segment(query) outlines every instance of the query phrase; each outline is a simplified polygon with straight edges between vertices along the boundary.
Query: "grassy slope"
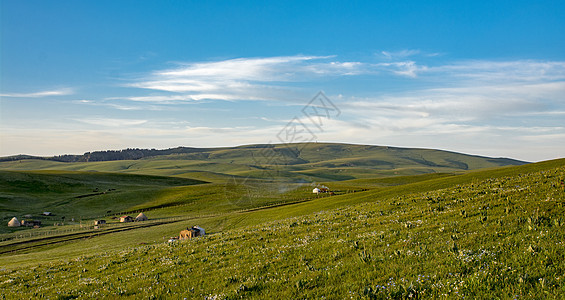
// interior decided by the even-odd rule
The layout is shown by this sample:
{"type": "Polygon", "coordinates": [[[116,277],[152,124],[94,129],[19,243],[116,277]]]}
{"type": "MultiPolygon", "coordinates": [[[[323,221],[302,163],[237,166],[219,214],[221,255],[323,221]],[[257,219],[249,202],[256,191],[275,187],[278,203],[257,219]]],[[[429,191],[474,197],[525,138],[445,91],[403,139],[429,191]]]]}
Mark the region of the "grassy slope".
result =
{"type": "MultiPolygon", "coordinates": [[[[111,297],[118,295],[134,297],[167,296],[171,293],[193,298],[216,295],[231,298],[241,297],[284,298],[332,296],[378,298],[387,297],[397,298],[418,295],[426,297],[532,297],[557,298],[564,293],[565,253],[563,242],[565,235],[565,195],[558,182],[565,177],[565,159],[541,163],[444,177],[395,186],[378,188],[371,191],[319,199],[301,204],[245,213],[236,213],[143,230],[134,234],[123,233],[66,245],[45,251],[42,255],[66,259],[30,270],[24,267],[17,272],[0,272],[0,287],[13,294],[21,296],[54,295],[58,292],[68,296],[111,297]],[[174,245],[132,246],[140,242],[162,241],[164,236],[175,234],[181,226],[196,223],[206,227],[212,236],[174,245]],[[96,254],[107,250],[107,246],[117,250],[108,254],[96,254]],[[76,260],[70,258],[85,254],[87,248],[91,254],[76,260]]],[[[45,259],[33,254],[0,257],[0,264],[12,268],[20,262],[33,265],[45,259]]]]}
{"type": "MultiPolygon", "coordinates": [[[[77,220],[104,216],[110,210],[116,213],[150,201],[171,187],[180,186],[186,186],[205,183],[197,180],[181,178],[112,173],[92,172],[57,171],[0,171],[0,218],[4,224],[14,216],[20,218],[26,214],[32,214],[34,219],[41,219],[44,224],[51,225],[62,221],[61,217],[65,216],[67,223],[73,218],[77,220]],[[53,217],[41,217],[40,214],[44,211],[50,211],[56,215],[53,217]]],[[[20,228],[13,229],[2,226],[0,232],[5,232],[24,229],[20,228]]]]}
{"type": "MultiPolygon", "coordinates": [[[[191,179],[114,173],[65,171],[0,171],[0,217],[5,224],[14,216],[20,219],[26,214],[32,214],[34,219],[40,219],[44,226],[62,222],[61,216],[65,216],[66,224],[73,218],[77,221],[104,217],[122,212],[133,212],[143,210],[153,218],[180,216],[195,216],[234,211],[283,202],[295,201],[307,197],[313,197],[310,186],[297,191],[302,185],[298,184],[247,179],[243,178],[222,183],[194,184],[202,182],[191,179]],[[40,216],[42,211],[50,211],[56,215],[52,217],[40,216]]],[[[1,226],[0,233],[25,231],[30,228],[10,228],[1,226]]]]}

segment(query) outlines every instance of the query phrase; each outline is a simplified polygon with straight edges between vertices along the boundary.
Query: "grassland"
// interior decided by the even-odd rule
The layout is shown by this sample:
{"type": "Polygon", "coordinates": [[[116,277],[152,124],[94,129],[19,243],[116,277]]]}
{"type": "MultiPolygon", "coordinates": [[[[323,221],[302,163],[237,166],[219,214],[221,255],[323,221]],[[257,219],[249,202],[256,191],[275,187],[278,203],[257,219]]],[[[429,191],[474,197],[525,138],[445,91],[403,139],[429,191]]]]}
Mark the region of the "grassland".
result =
{"type": "MultiPolygon", "coordinates": [[[[144,209],[158,220],[184,215],[183,220],[40,247],[37,251],[24,251],[0,256],[0,288],[4,297],[93,298],[203,298],[222,299],[247,298],[354,298],[375,299],[394,298],[560,298],[565,292],[563,275],[565,271],[565,193],[559,183],[565,178],[565,159],[540,163],[476,171],[461,171],[419,175],[368,178],[363,175],[344,181],[313,174],[339,193],[335,196],[318,198],[311,195],[311,186],[284,177],[279,181],[269,178],[262,180],[245,177],[245,172],[235,171],[232,177],[217,171],[221,180],[206,184],[161,181],[146,190],[135,191],[135,182],[123,182],[123,189],[132,189],[132,193],[149,195],[143,201],[128,203],[126,209],[144,209]],[[177,234],[180,229],[196,224],[208,229],[209,236],[178,243],[164,243],[167,237],[177,234]]],[[[77,193],[89,192],[94,186],[89,185],[77,193]]],[[[304,172],[287,166],[286,172],[304,172]]],[[[19,172],[22,177],[31,172],[19,172]]]]}

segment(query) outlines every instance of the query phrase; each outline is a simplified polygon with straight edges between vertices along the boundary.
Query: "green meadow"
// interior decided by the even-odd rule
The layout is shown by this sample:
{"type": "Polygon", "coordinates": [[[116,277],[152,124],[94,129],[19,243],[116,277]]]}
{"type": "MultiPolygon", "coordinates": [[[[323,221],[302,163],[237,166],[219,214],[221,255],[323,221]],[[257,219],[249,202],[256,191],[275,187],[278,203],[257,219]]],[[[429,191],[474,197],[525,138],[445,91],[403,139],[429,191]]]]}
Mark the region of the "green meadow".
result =
{"type": "Polygon", "coordinates": [[[529,164],[511,160],[477,157],[442,151],[315,143],[288,150],[279,144],[270,148],[244,147],[209,149],[198,154],[156,156],[133,161],[115,161],[66,163],[35,159],[0,162],[0,217],[5,225],[14,215],[19,219],[28,214],[42,221],[42,228],[1,226],[0,238],[0,298],[47,298],[60,299],[121,297],[135,299],[185,298],[192,299],[287,298],[374,299],[442,298],[560,299],[565,292],[565,192],[561,184],[565,177],[565,159],[529,164]],[[205,228],[207,235],[186,241],[166,242],[181,230],[194,224],[205,228]],[[141,211],[151,219],[144,222],[120,223],[114,218],[123,214],[136,215],[141,211]],[[333,194],[314,195],[311,190],[317,186],[328,186],[333,194]],[[94,219],[104,219],[108,223],[98,229],[93,226],[94,219]],[[269,153],[276,153],[287,161],[267,159],[269,153]],[[54,216],[40,216],[42,211],[51,211],[54,216]]]}

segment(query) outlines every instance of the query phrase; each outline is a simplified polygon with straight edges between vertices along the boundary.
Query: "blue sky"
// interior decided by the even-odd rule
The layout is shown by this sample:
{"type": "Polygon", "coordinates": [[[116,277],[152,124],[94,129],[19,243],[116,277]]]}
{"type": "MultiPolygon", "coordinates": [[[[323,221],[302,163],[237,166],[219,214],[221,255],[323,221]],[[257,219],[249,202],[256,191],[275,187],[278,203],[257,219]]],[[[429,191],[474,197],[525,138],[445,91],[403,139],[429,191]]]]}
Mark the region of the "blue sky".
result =
{"type": "Polygon", "coordinates": [[[147,148],[230,146],[252,143],[289,142],[279,135],[293,124],[300,124],[314,140],[408,147],[435,148],[480,155],[509,157],[531,161],[563,157],[565,144],[565,3],[560,1],[433,1],[304,1],[283,1],[272,3],[253,1],[25,1],[0,1],[0,155],[26,154],[47,155],[136,147],[147,148]],[[309,101],[321,90],[337,109],[316,122],[303,112],[304,107],[323,109],[323,102],[309,101]]]}

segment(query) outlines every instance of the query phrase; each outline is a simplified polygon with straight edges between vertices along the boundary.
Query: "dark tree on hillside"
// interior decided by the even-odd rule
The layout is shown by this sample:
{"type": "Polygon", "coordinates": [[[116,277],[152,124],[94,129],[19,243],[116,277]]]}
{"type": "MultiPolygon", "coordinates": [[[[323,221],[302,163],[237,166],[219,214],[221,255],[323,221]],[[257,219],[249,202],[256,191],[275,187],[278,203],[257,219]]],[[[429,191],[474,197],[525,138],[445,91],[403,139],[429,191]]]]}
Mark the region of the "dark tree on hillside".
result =
{"type": "MultiPolygon", "coordinates": [[[[23,159],[29,158],[44,159],[63,162],[87,162],[104,161],[127,160],[136,160],[148,157],[164,155],[179,154],[184,154],[201,153],[209,150],[210,149],[205,149],[181,147],[173,148],[161,150],[153,149],[149,149],[129,148],[121,150],[111,150],[87,152],[82,155],[61,155],[48,158],[37,157],[23,157],[23,159]]],[[[21,155],[19,158],[13,157],[3,159],[7,160],[13,160],[22,159],[21,155]]]]}

